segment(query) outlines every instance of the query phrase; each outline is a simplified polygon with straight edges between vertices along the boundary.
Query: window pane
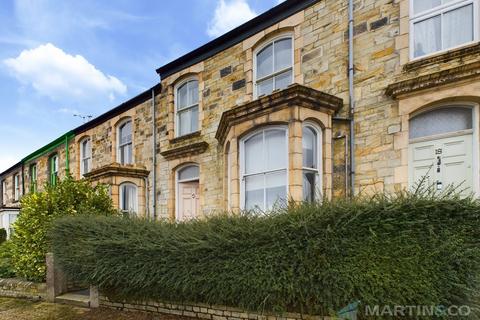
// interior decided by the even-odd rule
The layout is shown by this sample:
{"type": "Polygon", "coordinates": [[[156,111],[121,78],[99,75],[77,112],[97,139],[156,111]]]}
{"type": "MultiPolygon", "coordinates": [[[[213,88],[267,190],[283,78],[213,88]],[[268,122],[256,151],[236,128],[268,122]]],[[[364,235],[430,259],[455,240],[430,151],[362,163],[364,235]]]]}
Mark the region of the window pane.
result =
{"type": "Polygon", "coordinates": [[[179,136],[184,135],[192,132],[191,129],[191,122],[192,124],[191,116],[191,112],[190,110],[186,110],[178,113],[179,129],[179,136]]]}
{"type": "Polygon", "coordinates": [[[188,83],[188,105],[190,106],[194,104],[197,104],[199,99],[198,94],[198,81],[194,80],[189,82],[188,83]]]}
{"type": "Polygon", "coordinates": [[[469,5],[448,12],[444,14],[444,21],[443,19],[444,27],[444,32],[443,37],[444,49],[451,48],[457,46],[473,41],[473,5],[469,5]]]}
{"type": "Polygon", "coordinates": [[[198,179],[199,175],[199,167],[197,166],[189,166],[184,168],[179,171],[179,175],[178,179],[182,181],[183,180],[187,180],[198,179]]]}
{"type": "Polygon", "coordinates": [[[263,133],[261,132],[251,137],[245,141],[245,174],[257,173],[263,171],[264,166],[263,163],[263,133]]]}
{"type": "Polygon", "coordinates": [[[177,109],[179,109],[179,110],[187,106],[188,102],[187,103],[188,91],[188,83],[186,83],[180,87],[177,91],[177,109]]]}
{"type": "Polygon", "coordinates": [[[257,79],[260,79],[273,73],[273,45],[269,45],[257,54],[257,75],[256,73],[257,79]]]}
{"type": "Polygon", "coordinates": [[[285,204],[286,196],[286,171],[277,172],[266,174],[266,195],[267,209],[272,209],[275,204],[277,206],[285,204]]]}
{"type": "MultiPolygon", "coordinates": [[[[286,136],[285,131],[283,130],[265,130],[265,142],[266,164],[266,170],[274,170],[279,169],[286,168],[287,164],[286,136]]],[[[257,162],[261,161],[261,158],[259,158],[260,153],[254,156],[257,162]]]]}
{"type": "Polygon", "coordinates": [[[190,109],[191,115],[191,120],[190,118],[191,124],[190,123],[191,132],[195,132],[198,131],[198,120],[199,122],[198,115],[198,106],[197,106],[190,109]]]}
{"type": "Polygon", "coordinates": [[[286,72],[278,75],[275,78],[275,87],[276,91],[277,89],[281,90],[287,88],[293,82],[292,77],[292,71],[290,70],[286,72]]]}
{"type": "Polygon", "coordinates": [[[303,130],[302,144],[303,154],[303,167],[310,168],[317,168],[317,135],[315,131],[308,127],[304,127],[303,130]]]}
{"type": "Polygon", "coordinates": [[[429,10],[441,5],[443,1],[439,0],[413,0],[413,3],[414,13],[417,14],[427,10],[429,10]]]}
{"type": "Polygon", "coordinates": [[[131,121],[128,121],[120,127],[120,145],[125,144],[131,142],[132,138],[132,136],[131,131],[132,133],[131,121]]]}
{"type": "Polygon", "coordinates": [[[275,71],[279,71],[281,70],[292,66],[292,41],[289,37],[288,39],[283,39],[275,42],[275,71]]]}
{"type": "Polygon", "coordinates": [[[315,200],[317,192],[316,187],[317,174],[314,172],[308,171],[304,171],[303,176],[303,197],[304,201],[308,201],[311,202],[315,200]]]}
{"type": "Polygon", "coordinates": [[[251,176],[245,178],[245,210],[249,210],[257,208],[258,209],[264,210],[264,174],[259,175],[251,176]]]}
{"type": "Polygon", "coordinates": [[[457,131],[461,130],[472,129],[472,109],[459,107],[455,107],[451,108],[447,108],[439,109],[423,113],[410,120],[410,126],[409,133],[410,139],[433,135],[457,131]]]}
{"type": "Polygon", "coordinates": [[[441,19],[440,15],[414,24],[414,56],[417,57],[421,56],[441,50],[441,19]]]}
{"type": "Polygon", "coordinates": [[[262,81],[257,84],[257,96],[268,95],[273,92],[273,80],[271,77],[270,79],[262,81]]]}

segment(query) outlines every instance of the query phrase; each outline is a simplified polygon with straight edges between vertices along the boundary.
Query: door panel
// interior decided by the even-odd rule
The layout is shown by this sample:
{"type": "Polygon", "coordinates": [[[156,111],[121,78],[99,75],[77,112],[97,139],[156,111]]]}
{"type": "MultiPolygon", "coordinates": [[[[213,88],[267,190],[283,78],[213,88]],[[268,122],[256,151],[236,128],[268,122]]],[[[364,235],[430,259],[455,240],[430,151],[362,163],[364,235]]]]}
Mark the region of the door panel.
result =
{"type": "Polygon", "coordinates": [[[442,150],[442,168],[439,177],[446,186],[459,187],[458,191],[462,190],[465,195],[473,191],[472,151],[472,135],[463,136],[443,139],[439,141],[439,145],[442,150]]]}
{"type": "Polygon", "coordinates": [[[437,190],[443,190],[448,186],[458,187],[462,194],[466,195],[473,191],[473,176],[472,159],[473,155],[472,134],[462,136],[452,137],[410,144],[409,149],[409,182],[410,186],[415,186],[424,176],[428,176],[427,179],[429,185],[433,185],[437,190]]]}
{"type": "Polygon", "coordinates": [[[410,177],[409,175],[410,186],[414,186],[417,184],[425,177],[425,183],[429,185],[433,184],[435,180],[434,171],[433,173],[434,168],[433,167],[435,163],[435,144],[430,141],[426,142],[422,142],[410,145],[409,155],[410,159],[410,177]]]}
{"type": "Polygon", "coordinates": [[[178,204],[177,220],[185,220],[192,219],[198,217],[199,211],[199,181],[194,181],[192,182],[183,182],[179,183],[178,188],[179,193],[178,204]]]}

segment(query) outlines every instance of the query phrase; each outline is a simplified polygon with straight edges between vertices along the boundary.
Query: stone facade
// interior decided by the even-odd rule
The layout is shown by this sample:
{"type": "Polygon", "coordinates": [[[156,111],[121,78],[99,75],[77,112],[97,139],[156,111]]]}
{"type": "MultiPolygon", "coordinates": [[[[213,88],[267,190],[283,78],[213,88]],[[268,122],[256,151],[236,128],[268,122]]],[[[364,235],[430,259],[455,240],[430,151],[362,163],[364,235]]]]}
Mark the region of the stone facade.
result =
{"type": "MultiPolygon", "coordinates": [[[[94,181],[110,184],[114,203],[119,206],[119,184],[129,181],[138,187],[138,208],[141,215],[173,219],[177,211],[176,181],[177,169],[193,163],[199,167],[199,204],[201,217],[223,210],[238,211],[241,207],[241,188],[239,144],[241,139],[256,129],[271,125],[281,125],[288,128],[288,195],[294,200],[302,200],[301,162],[302,124],[313,120],[322,131],[322,194],[327,197],[343,197],[352,193],[349,187],[351,170],[355,173],[354,194],[397,191],[409,187],[409,121],[417,112],[446,104],[468,103],[478,110],[480,82],[480,47],[478,42],[415,60],[410,57],[411,23],[409,0],[357,0],[354,4],[355,108],[354,112],[355,168],[350,168],[350,153],[348,69],[348,1],[331,1],[319,0],[247,36],[218,52],[196,60],[181,60],[184,66],[162,77],[154,102],[157,111],[155,121],[157,132],[153,132],[152,100],[144,93],[144,98],[131,101],[122,110],[75,131],[75,137],[69,143],[70,173],[80,179],[80,141],[89,136],[92,142],[92,171],[86,176],[94,181]],[[255,56],[265,43],[284,35],[291,37],[293,42],[293,84],[283,91],[258,99],[255,94],[255,56]],[[175,111],[176,89],[189,78],[198,81],[198,131],[178,137],[175,111]],[[133,165],[122,166],[117,163],[117,128],[119,123],[128,118],[133,122],[133,165]],[[317,97],[319,105],[308,101],[303,95],[317,97]],[[153,153],[157,158],[154,182],[153,153]],[[320,103],[335,100],[335,106],[320,103]],[[153,146],[154,133],[158,144],[153,146]]],[[[46,162],[51,154],[45,154],[35,160],[38,165],[38,184],[42,185],[46,178],[46,162]]],[[[12,175],[15,169],[1,177],[7,181],[7,192],[11,192],[12,175]]],[[[29,190],[28,168],[33,161],[24,164],[25,190],[29,190]]],[[[474,166],[475,193],[479,190],[478,165],[474,166]]],[[[59,147],[60,160],[65,159],[64,148],[59,147]]],[[[475,151],[480,141],[475,132],[475,151]]],[[[479,121],[476,115],[474,127],[478,127],[479,121]]]]}

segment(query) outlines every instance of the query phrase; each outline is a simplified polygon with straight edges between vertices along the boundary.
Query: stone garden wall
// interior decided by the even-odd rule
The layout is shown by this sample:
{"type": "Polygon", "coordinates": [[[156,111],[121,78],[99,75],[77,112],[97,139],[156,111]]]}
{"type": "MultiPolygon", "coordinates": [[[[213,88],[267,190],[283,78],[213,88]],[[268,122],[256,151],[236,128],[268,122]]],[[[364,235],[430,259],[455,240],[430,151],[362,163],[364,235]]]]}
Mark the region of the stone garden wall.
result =
{"type": "Polygon", "coordinates": [[[31,299],[36,300],[44,300],[46,296],[46,283],[37,283],[15,279],[0,279],[0,296],[6,297],[23,298],[31,299]]]}

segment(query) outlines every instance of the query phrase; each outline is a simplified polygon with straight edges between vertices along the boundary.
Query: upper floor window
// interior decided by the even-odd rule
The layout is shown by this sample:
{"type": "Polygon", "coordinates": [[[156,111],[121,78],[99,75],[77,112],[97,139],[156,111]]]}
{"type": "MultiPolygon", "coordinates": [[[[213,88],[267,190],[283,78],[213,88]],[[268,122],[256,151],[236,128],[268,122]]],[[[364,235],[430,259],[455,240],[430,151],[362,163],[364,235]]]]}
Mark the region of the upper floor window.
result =
{"type": "Polygon", "coordinates": [[[137,192],[137,186],[131,183],[124,183],[120,185],[120,209],[124,214],[129,215],[138,213],[137,192]]]}
{"type": "Polygon", "coordinates": [[[444,50],[450,49],[478,40],[478,0],[411,0],[411,10],[412,14],[411,23],[411,54],[412,58],[417,58],[444,50]]]}
{"type": "Polygon", "coordinates": [[[242,140],[240,153],[241,159],[242,203],[244,209],[259,209],[264,211],[272,209],[274,205],[286,200],[287,194],[287,170],[288,166],[287,129],[284,127],[273,127],[260,130],[242,140]]]}
{"type": "Polygon", "coordinates": [[[14,177],[14,201],[18,201],[20,197],[20,176],[19,174],[15,174],[14,177]]]}
{"type": "Polygon", "coordinates": [[[7,199],[7,184],[6,180],[2,180],[2,185],[1,183],[2,189],[2,205],[6,205],[7,199]]]}
{"type": "Polygon", "coordinates": [[[199,111],[199,97],[198,80],[190,80],[181,84],[176,90],[175,110],[176,114],[176,136],[181,136],[198,131],[199,111]]]}
{"type": "Polygon", "coordinates": [[[36,164],[32,164],[30,167],[30,191],[31,193],[35,193],[37,190],[37,166],[36,164]]]}
{"type": "Polygon", "coordinates": [[[58,176],[59,164],[58,155],[53,155],[49,160],[49,168],[50,180],[50,184],[54,186],[57,184],[58,180],[58,176]]]}
{"type": "Polygon", "coordinates": [[[133,157],[132,148],[133,144],[132,139],[132,120],[127,121],[122,123],[118,128],[118,154],[117,158],[119,163],[123,165],[126,164],[133,164],[133,157]]]}
{"type": "Polygon", "coordinates": [[[302,138],[303,162],[303,200],[311,202],[321,199],[321,156],[321,132],[315,125],[308,124],[303,127],[302,138]]]}
{"type": "Polygon", "coordinates": [[[267,95],[278,89],[284,89],[293,83],[293,41],[291,37],[285,37],[274,40],[259,50],[255,56],[255,69],[254,73],[255,77],[255,84],[256,96],[267,95]]]}
{"type": "Polygon", "coordinates": [[[91,140],[90,138],[86,138],[81,141],[80,146],[80,170],[81,176],[83,176],[91,170],[92,153],[91,144],[91,140]]]}

